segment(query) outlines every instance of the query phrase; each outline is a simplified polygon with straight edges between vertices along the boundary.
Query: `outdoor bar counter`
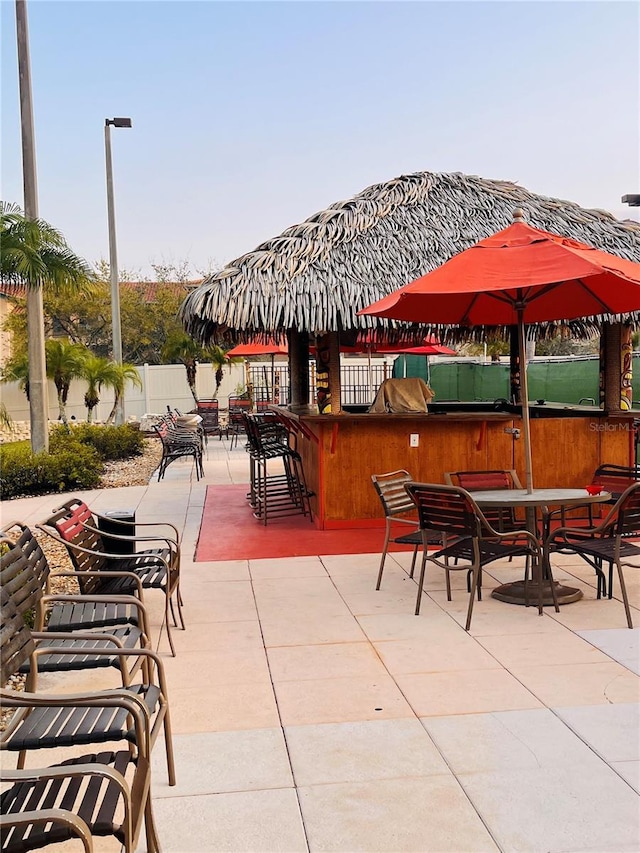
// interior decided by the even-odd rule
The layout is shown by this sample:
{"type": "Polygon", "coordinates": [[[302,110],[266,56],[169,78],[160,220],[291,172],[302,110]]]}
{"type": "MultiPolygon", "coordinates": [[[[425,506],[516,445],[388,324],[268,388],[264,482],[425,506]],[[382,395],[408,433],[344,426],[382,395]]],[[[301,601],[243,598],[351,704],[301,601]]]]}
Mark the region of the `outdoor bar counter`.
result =
{"type": "MultiPolygon", "coordinates": [[[[371,475],[405,468],[416,481],[443,483],[445,471],[515,468],[521,480],[525,482],[524,443],[512,430],[522,430],[521,408],[504,401],[504,405],[489,403],[431,403],[429,413],[383,414],[345,411],[339,414],[319,414],[311,408],[275,407],[298,428],[297,448],[302,458],[308,488],[314,492],[312,503],[315,523],[320,529],[379,526],[383,524],[382,509],[371,482],[371,475]],[[417,446],[412,446],[411,436],[417,436],[417,446]]],[[[591,482],[595,469],[602,463],[631,465],[634,457],[633,412],[609,415],[597,408],[548,404],[531,406],[531,431],[534,485],[539,488],[581,488],[591,482]]]]}

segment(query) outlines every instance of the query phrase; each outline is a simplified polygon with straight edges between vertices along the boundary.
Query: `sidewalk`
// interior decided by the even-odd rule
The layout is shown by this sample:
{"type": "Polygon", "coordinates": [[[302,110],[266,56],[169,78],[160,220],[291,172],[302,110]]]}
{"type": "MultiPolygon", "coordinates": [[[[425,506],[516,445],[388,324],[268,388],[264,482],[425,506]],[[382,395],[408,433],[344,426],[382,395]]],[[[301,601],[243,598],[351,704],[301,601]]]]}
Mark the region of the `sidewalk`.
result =
{"type": "MultiPolygon", "coordinates": [[[[453,602],[446,602],[443,576],[431,571],[420,617],[414,617],[415,585],[408,575],[411,553],[389,554],[381,591],[375,592],[378,554],[194,563],[193,559],[207,484],[247,482],[248,460],[244,450],[213,439],[209,442],[204,479],[197,483],[191,461],[171,463],[164,481],[146,486],[86,492],[87,502],[99,510],[133,508],[139,521],[170,520],[182,531],[182,585],[186,631],[174,630],[177,658],[170,657],[164,632],[158,641],[168,677],[178,784],[169,788],[162,744],[154,749],[154,811],[164,853],[275,853],[385,851],[475,853],[481,851],[637,851],[640,847],[640,629],[627,630],[621,601],[595,600],[595,577],[589,568],[565,556],[555,576],[585,590],[582,601],[543,613],[498,602],[489,596],[490,587],[517,577],[522,568],[498,564],[486,573],[484,600],[476,605],[471,632],[462,630],[467,602],[464,573],[453,573],[453,602]]],[[[3,503],[3,522],[16,518],[33,525],[62,501],[50,496],[3,503]]],[[[92,672],[78,677],[72,689],[113,684],[113,675],[92,672]]],[[[635,624],[640,625],[640,575],[627,574],[635,624]]],[[[158,638],[162,608],[161,595],[148,596],[158,638]]],[[[28,759],[31,766],[51,760],[45,751],[28,759]]]]}

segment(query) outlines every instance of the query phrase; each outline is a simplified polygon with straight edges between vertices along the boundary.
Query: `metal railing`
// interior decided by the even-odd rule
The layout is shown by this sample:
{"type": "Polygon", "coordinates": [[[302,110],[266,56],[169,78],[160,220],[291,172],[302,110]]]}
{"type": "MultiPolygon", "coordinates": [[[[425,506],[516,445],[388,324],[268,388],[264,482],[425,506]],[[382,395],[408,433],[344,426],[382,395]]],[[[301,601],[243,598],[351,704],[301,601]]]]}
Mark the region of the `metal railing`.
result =
{"type": "MultiPolygon", "coordinates": [[[[368,364],[341,365],[341,397],[343,405],[370,405],[373,401],[378,388],[385,378],[390,377],[390,367],[384,364],[373,363],[370,371],[368,364]]],[[[282,406],[289,403],[289,375],[288,364],[275,364],[273,373],[276,395],[272,386],[271,365],[254,365],[249,367],[249,375],[255,401],[275,402],[276,398],[282,406]]],[[[316,395],[315,378],[315,365],[311,365],[309,375],[309,403],[314,404],[316,395]]]]}

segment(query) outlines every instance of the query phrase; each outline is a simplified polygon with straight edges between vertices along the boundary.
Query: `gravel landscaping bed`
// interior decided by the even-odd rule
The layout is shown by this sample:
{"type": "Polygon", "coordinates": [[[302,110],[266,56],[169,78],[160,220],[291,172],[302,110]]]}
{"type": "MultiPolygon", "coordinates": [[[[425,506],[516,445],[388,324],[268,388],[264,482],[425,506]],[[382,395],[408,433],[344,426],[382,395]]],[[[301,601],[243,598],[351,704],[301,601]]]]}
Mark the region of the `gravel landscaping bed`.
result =
{"type": "Polygon", "coordinates": [[[162,447],[160,441],[155,438],[146,438],[142,455],[128,460],[109,462],[105,464],[105,471],[101,480],[99,488],[111,488],[129,486],[145,485],[149,482],[161,459],[162,453],[162,447]]]}

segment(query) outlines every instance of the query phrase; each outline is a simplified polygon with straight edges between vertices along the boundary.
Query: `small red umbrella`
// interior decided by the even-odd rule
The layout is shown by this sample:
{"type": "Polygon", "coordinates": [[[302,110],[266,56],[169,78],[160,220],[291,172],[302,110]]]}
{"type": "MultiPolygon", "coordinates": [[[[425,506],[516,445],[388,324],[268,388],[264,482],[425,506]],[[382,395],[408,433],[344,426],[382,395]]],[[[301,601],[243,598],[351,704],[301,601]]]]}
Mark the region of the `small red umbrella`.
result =
{"type": "Polygon", "coordinates": [[[257,343],[240,344],[227,351],[227,356],[232,357],[241,357],[248,358],[253,356],[268,355],[288,355],[288,348],[286,343],[282,344],[274,342],[270,342],[265,344],[257,343]]]}
{"type": "MultiPolygon", "coordinates": [[[[272,395],[274,391],[275,375],[275,365],[274,363],[276,355],[288,355],[288,347],[286,342],[281,344],[274,341],[270,341],[266,343],[251,342],[247,344],[240,344],[227,351],[226,355],[231,358],[240,357],[247,359],[254,356],[267,355],[271,355],[271,391],[272,395]]],[[[265,385],[267,383],[265,376],[265,385]]]]}
{"type": "Polygon", "coordinates": [[[427,336],[421,345],[415,346],[411,345],[407,346],[397,345],[393,346],[389,345],[380,346],[375,348],[375,352],[385,354],[399,354],[422,355],[426,356],[433,355],[444,355],[453,356],[457,355],[456,351],[447,347],[442,344],[433,336],[427,336]]]}
{"type": "Polygon", "coordinates": [[[440,267],[357,313],[420,323],[453,324],[467,327],[477,325],[518,325],[522,364],[521,385],[527,490],[532,491],[531,451],[525,353],[525,324],[608,314],[615,315],[640,310],[640,263],[635,263],[590,247],[573,239],[536,229],[524,223],[521,211],[515,211],[513,224],[456,255],[440,267]]]}

